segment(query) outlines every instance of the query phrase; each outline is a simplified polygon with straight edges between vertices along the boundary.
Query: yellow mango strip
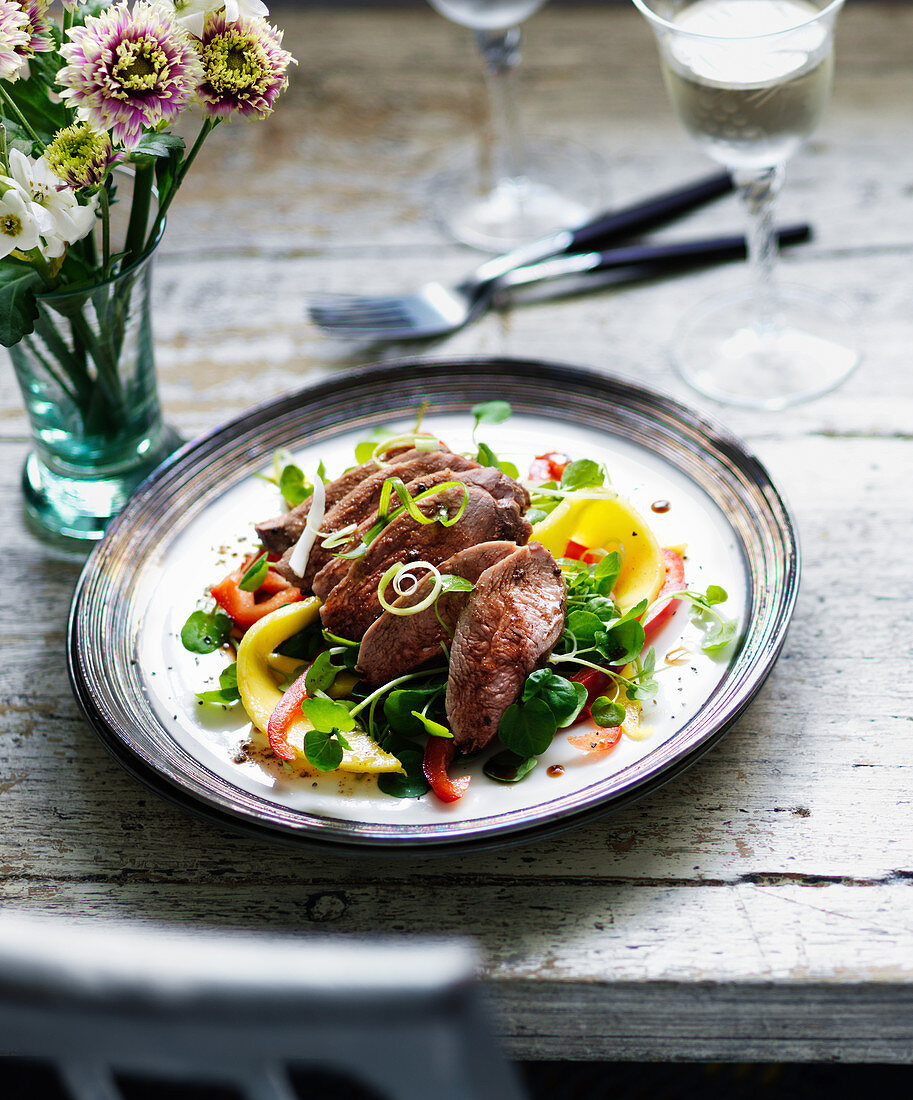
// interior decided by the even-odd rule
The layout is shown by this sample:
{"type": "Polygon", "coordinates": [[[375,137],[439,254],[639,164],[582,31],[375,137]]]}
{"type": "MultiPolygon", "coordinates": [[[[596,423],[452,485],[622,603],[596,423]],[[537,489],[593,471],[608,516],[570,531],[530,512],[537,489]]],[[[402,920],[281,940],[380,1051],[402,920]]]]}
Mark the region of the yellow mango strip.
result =
{"type": "MultiPolygon", "coordinates": [[[[237,659],[238,688],[242,704],[255,726],[266,735],[271,714],[282,697],[270,670],[270,657],[279,645],[316,620],[320,604],[320,600],[312,599],[284,606],[261,619],[246,632],[238,648],[237,659]]],[[[402,766],[396,757],[383,751],[374,739],[361,731],[352,731],[344,735],[351,748],[344,751],[339,770],[351,772],[403,772],[402,766]]],[[[307,765],[304,749],[304,736],[312,727],[303,714],[294,720],[288,731],[288,742],[295,750],[301,764],[307,765]]]]}
{"type": "Polygon", "coordinates": [[[544,519],[533,527],[533,540],[540,542],[557,558],[565,556],[568,543],[572,541],[588,548],[620,552],[622,559],[622,569],[613,594],[620,609],[626,611],[644,599],[653,602],[665,579],[665,568],[661,550],[647,523],[624,498],[616,496],[595,497],[591,489],[579,498],[568,496],[544,519]]]}

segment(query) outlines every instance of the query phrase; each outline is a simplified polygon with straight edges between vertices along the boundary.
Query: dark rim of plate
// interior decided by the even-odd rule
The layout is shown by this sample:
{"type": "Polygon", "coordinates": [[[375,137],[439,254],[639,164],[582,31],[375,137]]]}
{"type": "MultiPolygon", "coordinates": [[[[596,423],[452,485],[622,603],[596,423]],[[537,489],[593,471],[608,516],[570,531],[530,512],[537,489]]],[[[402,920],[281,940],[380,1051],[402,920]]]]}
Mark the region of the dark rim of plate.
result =
{"type": "Polygon", "coordinates": [[[410,854],[488,848],[551,834],[627,805],[680,773],[716,743],[745,710],[766,679],[782,647],[798,591],[799,553],[794,522],[764,467],[724,427],[670,398],[594,370],[550,362],[513,358],[407,359],[358,368],[317,380],[297,392],[264,403],[181,448],[140,486],[89,558],[78,583],[70,612],[68,662],[72,687],[83,712],[107,748],[126,769],[166,798],[218,824],[269,838],[342,851],[410,854]],[[233,486],[263,467],[278,447],[312,446],[343,431],[368,429],[393,414],[412,409],[428,397],[436,414],[464,412],[480,400],[507,399],[518,413],[549,416],[613,436],[658,455],[714,500],[732,529],[745,571],[748,600],[745,631],[725,676],[697,712],[681,729],[633,765],[575,792],[536,805],[475,820],[416,825],[382,824],[324,817],[289,808],[242,789],[207,768],[173,739],[151,706],[134,653],[137,623],[130,618],[131,597],[146,564],[163,553],[177,533],[226,490],[226,477],[233,486]]]}

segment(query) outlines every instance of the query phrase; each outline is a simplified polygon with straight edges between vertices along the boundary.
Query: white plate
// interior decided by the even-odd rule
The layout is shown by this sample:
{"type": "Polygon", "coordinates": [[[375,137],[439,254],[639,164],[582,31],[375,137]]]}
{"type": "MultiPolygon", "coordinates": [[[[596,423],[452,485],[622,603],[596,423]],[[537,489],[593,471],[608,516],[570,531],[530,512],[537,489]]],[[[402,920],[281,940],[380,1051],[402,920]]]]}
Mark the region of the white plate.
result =
{"type": "Polygon", "coordinates": [[[183,449],[142,487],[90,559],[77,590],[71,620],[71,674],[76,695],[91,722],[118,759],[161,792],[218,820],[280,835],[387,849],[500,843],[521,833],[550,831],[620,805],[678,772],[717,739],[758,690],[780,649],[795,598],[799,564],[793,526],[779,496],[759,464],[720,429],[666,398],[580,369],[519,360],[408,361],[350,373],[255,410],[183,449]],[[660,694],[643,711],[653,736],[637,741],[626,738],[609,754],[588,757],[569,745],[562,730],[531,775],[516,785],[499,785],[481,773],[486,754],[466,767],[473,777],[467,794],[448,806],[429,794],[421,799],[395,799],[379,791],[373,778],[329,774],[315,778],[290,776],[265,756],[241,751],[251,740],[251,728],[240,708],[200,707],[194,693],[215,685],[226,659],[219,653],[197,658],[181,647],[179,630],[208,585],[235,567],[242,553],[257,546],[252,524],[282,510],[276,490],[254,474],[267,470],[276,447],[286,447],[307,470],[322,459],[332,476],[353,463],[353,446],[379,423],[408,431],[423,399],[432,401],[425,423],[456,450],[471,449],[471,405],[494,397],[510,401],[515,413],[505,424],[481,427],[478,436],[523,469],[534,455],[548,449],[606,462],[614,487],[646,517],[662,545],[687,544],[686,579],[692,589],[718,583],[730,594],[724,610],[746,624],[740,640],[721,661],[700,652],[698,634],[682,608],[655,641],[658,659],[684,642],[690,657],[659,674],[660,694]],[[650,511],[657,499],[671,502],[668,513],[650,511]]]}

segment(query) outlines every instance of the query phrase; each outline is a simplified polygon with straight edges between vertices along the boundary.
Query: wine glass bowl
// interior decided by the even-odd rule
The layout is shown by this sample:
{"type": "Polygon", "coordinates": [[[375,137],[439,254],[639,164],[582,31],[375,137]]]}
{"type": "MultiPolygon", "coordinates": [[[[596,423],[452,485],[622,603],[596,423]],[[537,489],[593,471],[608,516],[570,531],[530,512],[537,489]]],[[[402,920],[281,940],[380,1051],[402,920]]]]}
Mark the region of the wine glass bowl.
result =
{"type": "Polygon", "coordinates": [[[581,223],[605,202],[601,161],[583,146],[563,138],[529,140],[522,134],[516,100],[516,73],[520,58],[520,23],[540,9],[547,0],[428,0],[437,11],[451,21],[472,30],[484,62],[490,109],[491,138],[481,158],[475,150],[455,154],[431,182],[430,197],[435,219],[451,238],[487,251],[505,252],[526,242],[581,223]]]}
{"type": "Polygon", "coordinates": [[[833,297],[809,289],[777,285],[773,206],[783,179],[783,164],[816,129],[830,97],[834,66],[834,25],[843,0],[634,0],[656,35],[665,83],[675,112],[683,126],[709,156],[735,173],[749,216],[749,287],[709,302],[695,310],[680,326],[673,343],[673,362],[684,379],[696,389],[722,402],[776,410],[813,397],[837,387],[859,363],[849,330],[849,310],[833,297]]]}

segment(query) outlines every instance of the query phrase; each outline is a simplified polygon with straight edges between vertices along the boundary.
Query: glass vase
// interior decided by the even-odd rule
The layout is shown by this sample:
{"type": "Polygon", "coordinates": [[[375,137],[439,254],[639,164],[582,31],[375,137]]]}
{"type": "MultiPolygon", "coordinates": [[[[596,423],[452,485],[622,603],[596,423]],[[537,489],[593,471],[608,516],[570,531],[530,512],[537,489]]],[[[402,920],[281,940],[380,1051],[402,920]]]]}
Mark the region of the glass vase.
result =
{"type": "Polygon", "coordinates": [[[181,443],[177,434],[163,423],[157,387],[151,324],[151,278],[155,247],[125,270],[106,281],[76,290],[66,289],[38,295],[34,331],[9,350],[30,420],[33,448],[23,468],[23,487],[28,518],[41,530],[71,540],[99,540],[110,520],[122,509],[134,488],[181,443]]]}

